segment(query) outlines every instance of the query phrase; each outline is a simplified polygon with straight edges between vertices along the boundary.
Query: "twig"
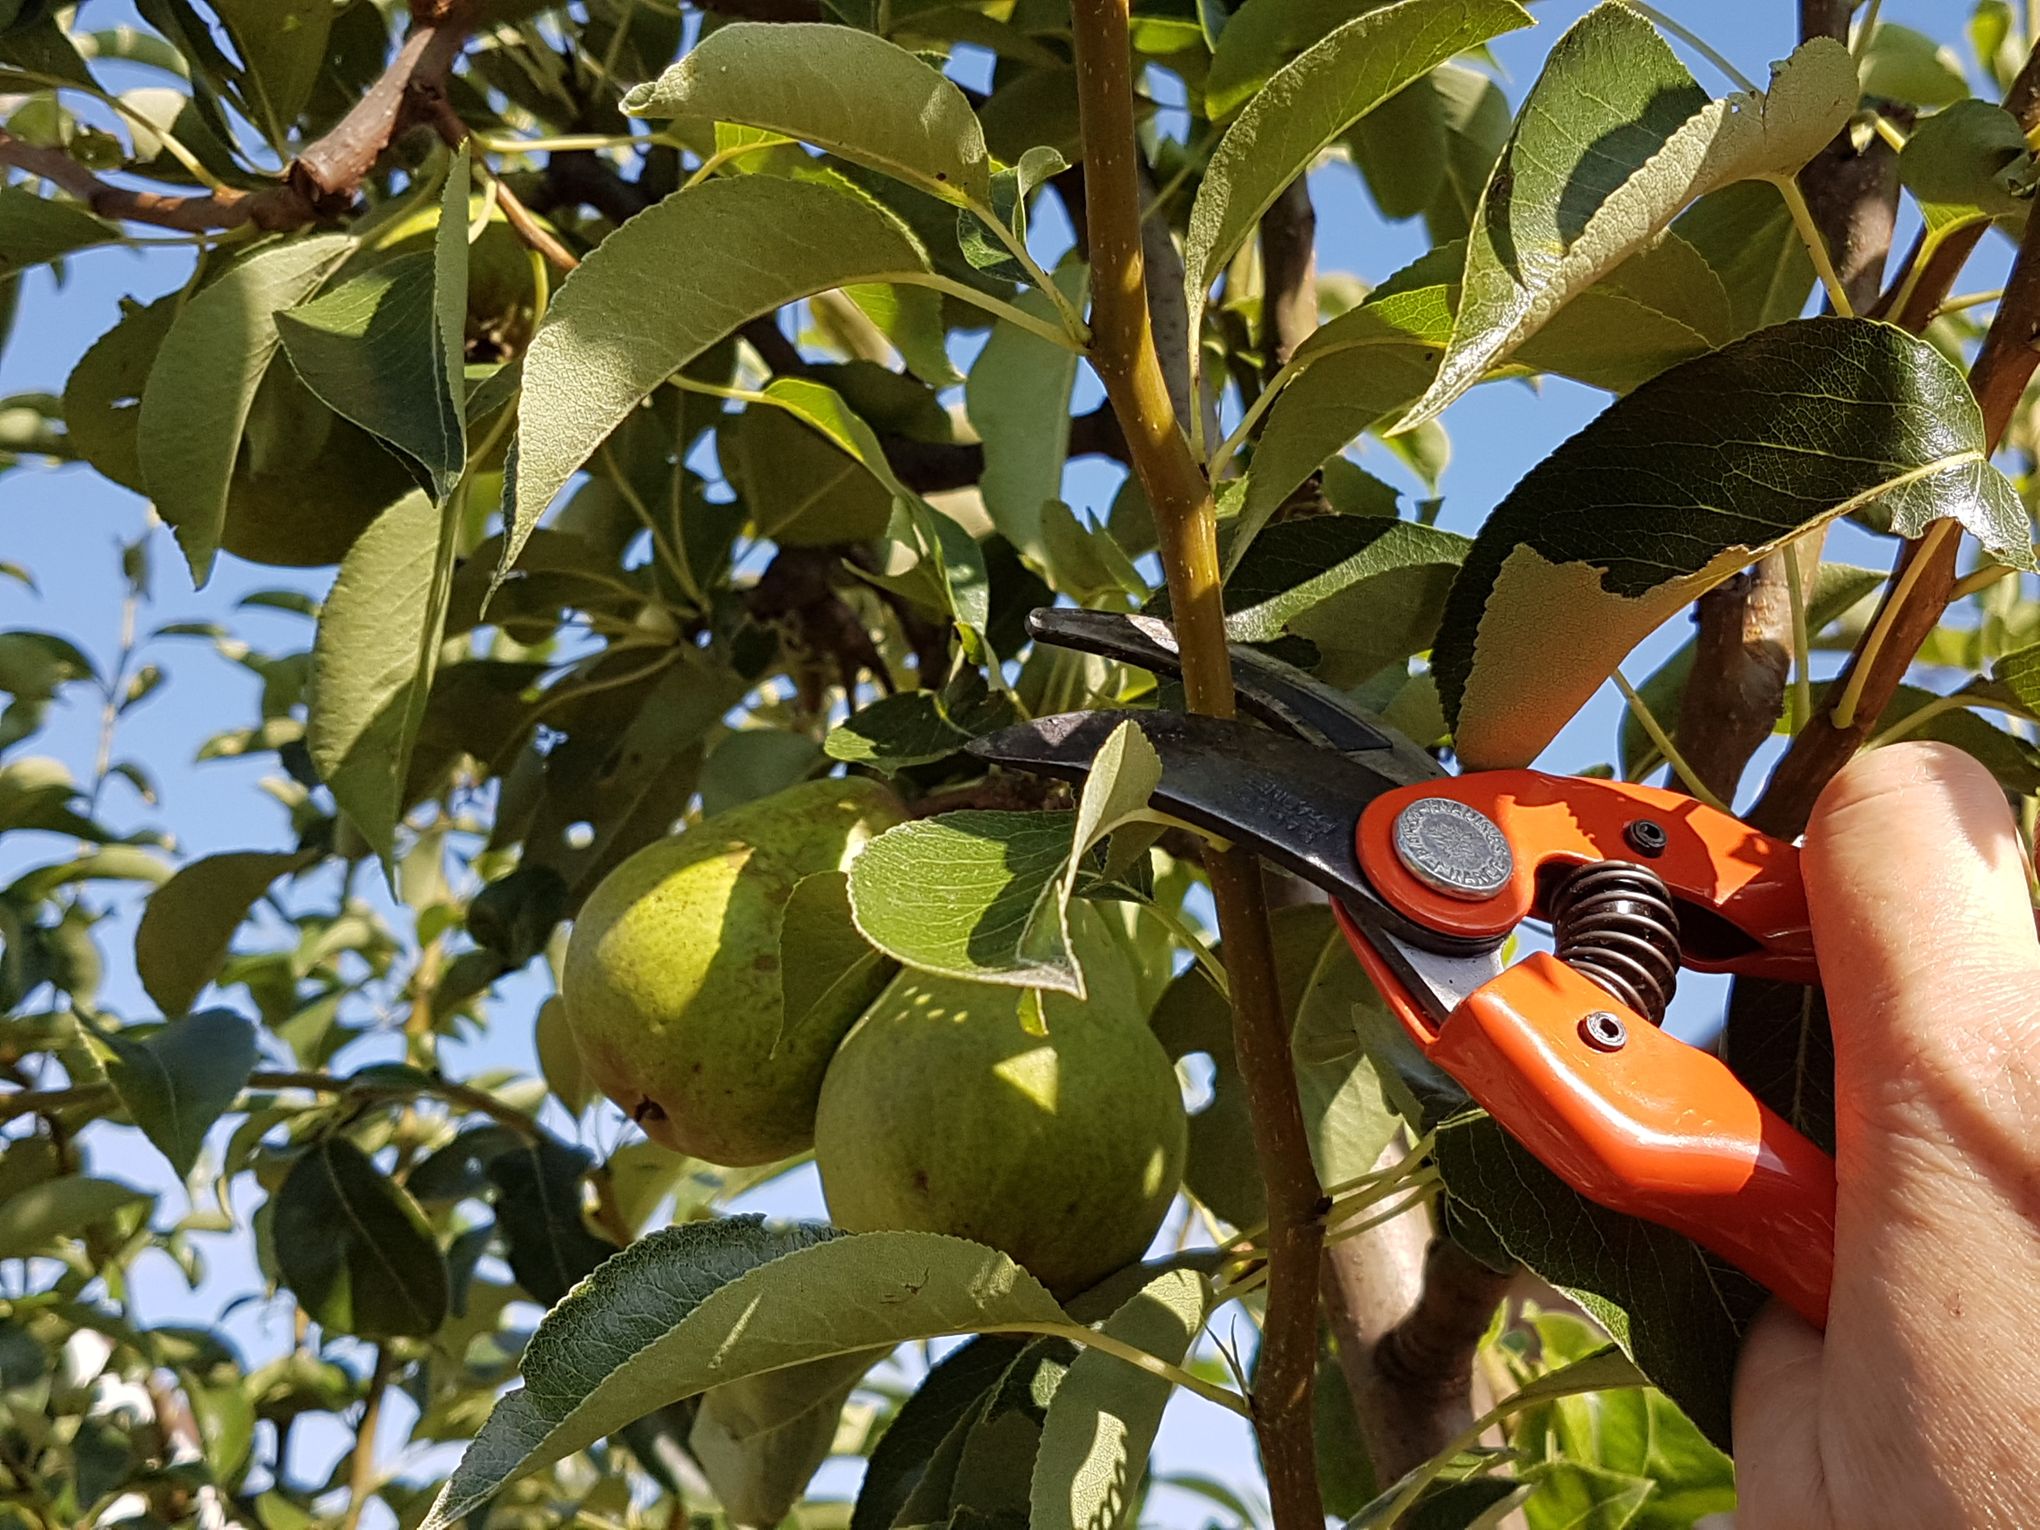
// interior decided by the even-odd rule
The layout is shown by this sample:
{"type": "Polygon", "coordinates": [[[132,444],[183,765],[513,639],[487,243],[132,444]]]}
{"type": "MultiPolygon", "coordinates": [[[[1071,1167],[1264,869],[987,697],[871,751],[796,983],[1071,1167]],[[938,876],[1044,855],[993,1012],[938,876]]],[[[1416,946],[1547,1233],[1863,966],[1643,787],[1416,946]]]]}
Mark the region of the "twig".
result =
{"type": "MultiPolygon", "coordinates": [[[[1231,716],[1235,703],[1224,629],[1213,499],[1176,415],[1155,346],[1146,295],[1126,0],[1075,0],[1072,9],[1094,295],[1091,358],[1125,430],[1134,466],[1150,501],[1171,598],[1188,705],[1200,713],[1231,716]]],[[[1311,1391],[1316,1355],[1316,1273],[1323,1236],[1321,1195],[1298,1100],[1289,1034],[1278,991],[1264,888],[1255,859],[1235,849],[1205,857],[1232,989],[1235,1039],[1269,1211],[1270,1281],[1253,1407],[1276,1530],[1320,1530],[1323,1520],[1313,1441],[1311,1391]]]]}
{"type": "Polygon", "coordinates": [[[357,1530],[363,1512],[375,1488],[374,1445],[392,1368],[388,1348],[378,1345],[364,1401],[363,1412],[356,1429],[355,1443],[349,1466],[349,1499],[341,1524],[341,1530],[357,1530]]]}
{"type": "Polygon", "coordinates": [[[464,44],[472,17],[470,0],[449,0],[441,5],[414,7],[419,18],[385,71],[339,123],[298,155],[279,184],[253,193],[222,191],[200,196],[178,196],[123,187],[104,181],[59,150],[36,147],[0,131],[0,162],[59,185],[101,217],[196,232],[253,226],[266,231],[283,231],[333,219],[346,211],[360,186],[390,142],[410,123],[425,120],[464,44]]]}
{"type": "MultiPolygon", "coordinates": [[[[534,1141],[546,1135],[536,1119],[473,1087],[439,1077],[401,1081],[366,1080],[308,1071],[257,1070],[249,1076],[248,1087],[261,1091],[299,1089],[320,1093],[398,1098],[427,1095],[486,1116],[534,1141]]],[[[76,1108],[102,1108],[118,1098],[111,1084],[100,1083],[39,1090],[19,1090],[0,1096],[0,1125],[27,1114],[50,1114],[76,1108]]]]}

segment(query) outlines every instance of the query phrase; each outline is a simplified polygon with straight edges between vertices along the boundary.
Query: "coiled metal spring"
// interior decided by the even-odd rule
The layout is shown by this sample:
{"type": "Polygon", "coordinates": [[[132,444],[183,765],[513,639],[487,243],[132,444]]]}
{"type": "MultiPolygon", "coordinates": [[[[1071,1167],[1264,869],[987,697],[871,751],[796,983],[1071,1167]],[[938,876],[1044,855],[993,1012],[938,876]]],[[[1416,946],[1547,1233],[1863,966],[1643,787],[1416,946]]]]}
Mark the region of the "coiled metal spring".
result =
{"type": "Polygon", "coordinates": [[[1566,876],[1551,897],[1549,909],[1557,957],[1604,987],[1619,1000],[1654,1023],[1662,1022],[1676,986],[1680,956],[1679,923],[1675,905],[1661,877],[1644,865],[1623,861],[1605,861],[1584,866],[1566,876]]]}

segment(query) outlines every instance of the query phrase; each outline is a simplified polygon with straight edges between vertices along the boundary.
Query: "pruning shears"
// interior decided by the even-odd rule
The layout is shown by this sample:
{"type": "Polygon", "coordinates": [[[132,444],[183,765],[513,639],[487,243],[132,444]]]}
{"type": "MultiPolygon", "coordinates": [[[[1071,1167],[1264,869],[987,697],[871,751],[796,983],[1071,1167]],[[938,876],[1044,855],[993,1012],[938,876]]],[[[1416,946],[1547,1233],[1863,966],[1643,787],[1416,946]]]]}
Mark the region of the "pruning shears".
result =
{"type": "MultiPolygon", "coordinates": [[[[1447,774],[1432,756],[1302,671],[1238,644],[1231,652],[1239,708],[1258,722],[1158,710],[1092,710],[1042,717],[973,741],[973,755],[1019,771],[1081,782],[1098,750],[1121,723],[1135,722],[1163,765],[1154,808],[1253,851],[1323,889],[1357,958],[1416,1046],[1535,1157],[1591,1201],[1678,1231],[1745,1271],[1817,1327],[1825,1324],[1832,1274],[1836,1180],[1832,1159],[1751,1093],[1720,1059],[1660,1029],[1680,968],[1816,984],[1818,978],[1797,849],[1685,795],[1644,785],[1516,769],[1447,774]],[[1503,942],[1527,919],[1549,925],[1555,947],[1504,965],[1503,942]]],[[[1034,638],[1173,676],[1182,666],[1171,627],[1152,617],[1042,608],[1028,618],[1034,638]]]]}

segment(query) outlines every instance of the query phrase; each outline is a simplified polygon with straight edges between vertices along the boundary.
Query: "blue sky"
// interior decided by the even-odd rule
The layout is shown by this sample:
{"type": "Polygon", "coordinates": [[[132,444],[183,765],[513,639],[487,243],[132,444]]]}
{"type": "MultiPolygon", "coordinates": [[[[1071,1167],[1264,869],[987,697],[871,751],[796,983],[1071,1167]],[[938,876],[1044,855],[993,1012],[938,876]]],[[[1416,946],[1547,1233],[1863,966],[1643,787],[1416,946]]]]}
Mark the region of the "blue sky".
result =
{"type": "MultiPolygon", "coordinates": [[[[151,647],[170,678],[122,727],[115,755],[140,761],[162,786],[162,806],[150,809],[118,782],[108,789],[107,816],[122,827],[167,827],[181,856],[289,845],[287,815],[259,790],[261,763],[193,762],[210,734],[254,720],[257,682],[198,641],[176,638],[151,647]]],[[[27,467],[0,478],[0,559],[31,568],[40,593],[0,579],[0,624],[61,632],[108,667],[115,657],[120,616],[119,546],[143,533],[143,502],[87,470],[27,467]]],[[[0,394],[58,390],[81,351],[114,322],[122,296],[150,299],[172,288],[189,268],[185,253],[108,251],[74,259],[61,287],[45,269],[28,276],[16,326],[0,357],[0,394]]],[[[1479,387],[1449,411],[1454,453],[1443,480],[1445,527],[1470,532],[1527,469],[1607,404],[1603,393],[1553,380],[1536,390],[1515,383],[1479,387]]],[[[153,598],[140,617],[143,634],[175,621],[220,621],[256,648],[287,652],[309,645],[309,624],[297,617],[239,606],[251,592],[282,588],[321,593],[331,572],[258,568],[225,556],[208,587],[196,591],[169,537],[151,536],[153,598]]],[[[1380,280],[1426,248],[1419,224],[1384,224],[1349,168],[1331,165],[1313,177],[1322,267],[1380,280]]],[[[1795,7],[1786,0],[1665,0],[1661,8],[1704,35],[1745,73],[1761,81],[1767,63],[1792,47],[1795,7]]],[[[212,1276],[192,1293],[165,1259],[145,1260],[135,1299],[143,1321],[215,1320],[228,1299],[251,1288],[253,1272],[233,1240],[209,1239],[212,1276]]],[[[1190,1398],[1173,1407],[1159,1447],[1161,1469],[1206,1471],[1242,1485],[1254,1481],[1250,1444],[1237,1418],[1190,1398]]],[[[533,1067],[528,1025],[545,985],[529,975],[500,986],[499,1024],[484,1047],[448,1050],[449,1071],[533,1067]]],[[[1534,6],[1538,26],[1495,43],[1496,62],[1511,100],[1520,98],[1556,35],[1588,8],[1587,0],[1547,0],[1534,6]]],[[[1611,758],[1621,701],[1606,689],[1550,748],[1545,763],[1565,769],[1611,758]]],[[[105,940],[107,1006],[133,1018],[148,1015],[127,948],[138,898],[117,892],[105,940]]],[[[81,779],[92,771],[99,707],[81,694],[60,708],[31,751],[62,758],[81,779]]],[[[98,1133],[93,1166],[162,1192],[169,1212],[181,1196],[164,1164],[128,1133],[98,1133]]],[[[251,1359],[273,1353],[289,1339],[279,1310],[255,1306],[238,1311],[226,1325],[251,1359]]],[[[1950,0],[1887,0],[1885,19],[1952,35],[1970,8],[1950,0]]],[[[1064,487],[1071,504],[1103,515],[1118,481],[1118,469],[1094,462],[1072,466],[1064,487]]],[[[1705,1029],[1720,1004],[1720,984],[1697,979],[1686,984],[1676,1018],[1687,1029],[1705,1029]]],[[[0,848],[0,876],[63,854],[61,842],[20,835],[0,848]]],[[[317,1479],[346,1440],[302,1431],[294,1474],[317,1479]]],[[[1846,526],[1831,539],[1828,556],[1882,567],[1890,553],[1846,526]]],[[[802,1175],[763,1198],[773,1212],[819,1213],[811,1179],[802,1175]]],[[[1961,284],[1966,291],[1995,285],[2007,247],[1994,237],[1961,284]]],[[[1678,619],[1624,666],[1641,679],[1684,635],[1678,619]]],[[[1375,444],[1361,457],[1370,470],[1415,494],[1417,483],[1393,456],[1375,444]]],[[[1202,1522],[1191,1500],[1164,1494],[1151,1515],[1167,1524],[1202,1522]]],[[[1059,219],[1043,218],[1034,232],[1042,256],[1058,254],[1059,219]]],[[[95,0],[94,26],[122,20],[128,0],[95,0]]],[[[1718,92],[1728,88],[1718,73],[1682,48],[1703,84],[1718,92]]],[[[342,1056],[343,1066],[379,1055],[370,1042],[342,1056]]],[[[833,1467],[824,1484],[847,1488],[845,1470],[833,1467]]],[[[597,1130],[605,1145],[618,1135],[612,1119],[597,1130]]]]}

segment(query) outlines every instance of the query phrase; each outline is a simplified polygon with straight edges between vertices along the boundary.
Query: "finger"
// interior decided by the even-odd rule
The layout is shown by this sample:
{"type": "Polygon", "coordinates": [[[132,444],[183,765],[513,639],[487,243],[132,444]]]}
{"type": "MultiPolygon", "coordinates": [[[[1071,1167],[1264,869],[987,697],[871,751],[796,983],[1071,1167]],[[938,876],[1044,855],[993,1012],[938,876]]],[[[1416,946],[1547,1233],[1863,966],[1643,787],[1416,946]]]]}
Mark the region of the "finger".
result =
{"type": "Polygon", "coordinates": [[[1740,1503],[1738,1530],[1812,1530],[1828,1521],[1827,1506],[1818,1473],[1807,1470],[1807,1463],[1819,1460],[1823,1337],[1789,1310],[1774,1302],[1761,1313],[1746,1338],[1735,1376],[1733,1399],[1733,1436],[1740,1503]],[[1744,1518],[1760,1504],[1765,1518],[1744,1518]]]}
{"type": "Polygon", "coordinates": [[[1945,1052],[1943,1063],[1999,1051],[2009,1041],[2026,1046],[2026,1017],[2014,999],[2028,993],[2040,959],[2016,828],[1999,786],[1974,758],[1942,744],[1904,743],[1861,755],[1831,783],[1817,805],[1806,835],[1803,867],[1829,1013],[1836,1018],[1837,1078],[1845,1097],[1901,1074],[1926,1051],[1945,1052]]]}

